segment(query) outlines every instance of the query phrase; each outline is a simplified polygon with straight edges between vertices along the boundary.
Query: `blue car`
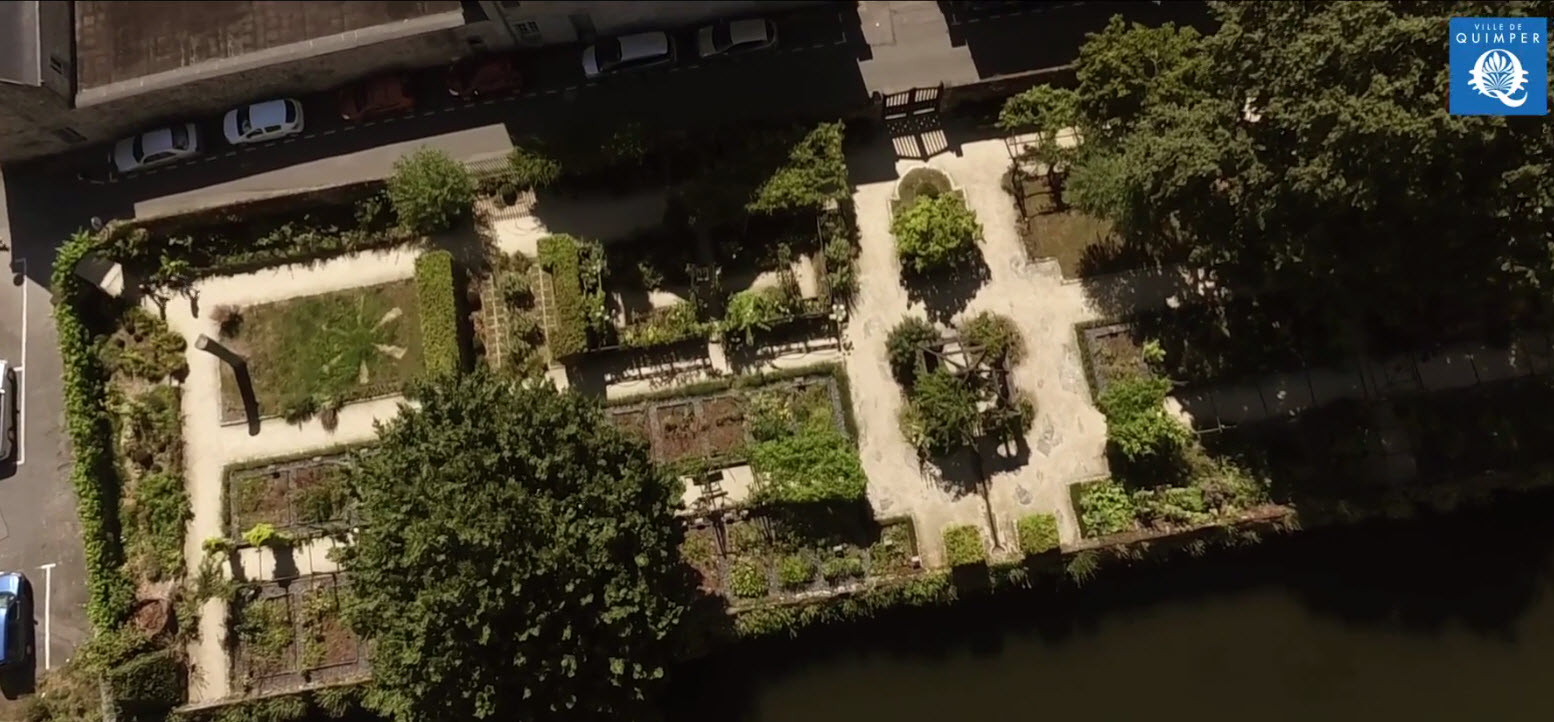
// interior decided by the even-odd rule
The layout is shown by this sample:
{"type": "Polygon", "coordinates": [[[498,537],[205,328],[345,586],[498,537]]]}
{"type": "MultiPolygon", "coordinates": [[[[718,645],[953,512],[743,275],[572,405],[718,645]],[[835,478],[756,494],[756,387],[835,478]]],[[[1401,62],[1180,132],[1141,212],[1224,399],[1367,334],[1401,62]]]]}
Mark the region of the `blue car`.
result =
{"type": "Polygon", "coordinates": [[[11,669],[31,665],[33,657],[33,608],[32,591],[29,581],[20,572],[0,573],[0,669],[11,669]]]}

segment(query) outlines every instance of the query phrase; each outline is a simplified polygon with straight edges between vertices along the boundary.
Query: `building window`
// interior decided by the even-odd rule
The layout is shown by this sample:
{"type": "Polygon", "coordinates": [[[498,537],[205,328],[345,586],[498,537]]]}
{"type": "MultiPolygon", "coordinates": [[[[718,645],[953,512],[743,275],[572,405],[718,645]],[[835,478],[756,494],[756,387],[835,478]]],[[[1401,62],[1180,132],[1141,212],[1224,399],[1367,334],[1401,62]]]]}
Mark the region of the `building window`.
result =
{"type": "Polygon", "coordinates": [[[74,129],[69,127],[64,127],[55,129],[51,132],[58,138],[68,143],[80,143],[87,139],[74,129]]]}
{"type": "Polygon", "coordinates": [[[58,56],[50,55],[49,60],[50,68],[56,73],[63,74],[65,71],[65,66],[64,61],[59,58],[58,56]]]}
{"type": "Polygon", "coordinates": [[[528,37],[537,36],[540,34],[537,21],[520,21],[514,26],[519,34],[528,37]]]}

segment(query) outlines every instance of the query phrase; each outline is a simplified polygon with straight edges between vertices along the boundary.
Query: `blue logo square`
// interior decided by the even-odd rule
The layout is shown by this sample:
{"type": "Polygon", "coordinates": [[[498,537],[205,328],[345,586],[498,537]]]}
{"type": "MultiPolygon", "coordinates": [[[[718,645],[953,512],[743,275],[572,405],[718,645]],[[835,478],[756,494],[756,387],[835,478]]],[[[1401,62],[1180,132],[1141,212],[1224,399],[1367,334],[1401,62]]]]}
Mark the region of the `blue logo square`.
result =
{"type": "Polygon", "coordinates": [[[1450,71],[1449,110],[1452,115],[1547,115],[1548,76],[1547,18],[1452,18],[1450,22],[1450,71]]]}

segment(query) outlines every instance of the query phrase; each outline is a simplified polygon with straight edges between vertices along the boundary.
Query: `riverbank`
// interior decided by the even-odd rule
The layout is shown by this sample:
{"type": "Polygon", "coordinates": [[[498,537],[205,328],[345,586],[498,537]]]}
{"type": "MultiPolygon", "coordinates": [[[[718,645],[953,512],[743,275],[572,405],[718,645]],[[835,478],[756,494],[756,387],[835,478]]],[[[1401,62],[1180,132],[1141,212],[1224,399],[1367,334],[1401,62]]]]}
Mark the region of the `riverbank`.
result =
{"type": "Polygon", "coordinates": [[[1250,712],[1274,720],[1348,719],[1360,709],[1387,709],[1387,716],[1408,719],[1547,719],[1554,702],[1535,693],[1554,654],[1554,512],[1554,490],[1508,496],[1492,506],[1445,515],[1427,513],[1408,521],[1381,521],[1270,538],[1263,544],[1159,564],[1142,562],[1078,586],[1053,576],[1027,590],[963,600],[953,608],[901,610],[796,640],[745,644],[674,671],[668,719],[778,722],[871,719],[942,721],[949,715],[1005,720],[1032,713],[1137,718],[1185,708],[1208,720],[1250,712]]]}

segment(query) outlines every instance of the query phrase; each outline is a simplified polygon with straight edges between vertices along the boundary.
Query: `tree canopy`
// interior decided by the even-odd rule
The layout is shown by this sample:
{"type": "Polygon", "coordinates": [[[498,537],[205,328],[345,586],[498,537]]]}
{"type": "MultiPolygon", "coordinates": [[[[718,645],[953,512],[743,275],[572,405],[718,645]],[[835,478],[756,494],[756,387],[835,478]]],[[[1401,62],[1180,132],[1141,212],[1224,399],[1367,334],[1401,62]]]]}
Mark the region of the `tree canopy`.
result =
{"type": "Polygon", "coordinates": [[[897,214],[892,222],[891,231],[895,237],[898,252],[904,266],[913,272],[924,273],[961,265],[975,254],[975,248],[983,230],[974,213],[959,195],[948,193],[938,195],[921,197],[897,214]]]}
{"type": "Polygon", "coordinates": [[[354,597],[347,614],[353,628],[372,641],[373,686],[367,697],[372,707],[400,722],[483,719],[545,720],[641,717],[669,659],[668,637],[681,619],[685,598],[675,552],[681,530],[673,515],[679,492],[676,484],[653,466],[644,447],[608,424],[594,402],[548,387],[528,387],[481,373],[417,383],[409,392],[415,403],[381,428],[381,445],[363,457],[350,476],[362,527],[343,557],[354,597]]]}
{"type": "Polygon", "coordinates": [[[395,161],[394,173],[387,182],[387,192],[402,225],[406,228],[419,233],[433,233],[449,229],[460,219],[468,216],[474,199],[475,185],[465,167],[442,150],[423,147],[395,161]]]}
{"type": "Polygon", "coordinates": [[[1554,201],[1554,126],[1541,119],[1449,116],[1446,19],[1456,15],[1549,15],[1554,3],[1376,3],[1213,3],[1220,29],[1200,39],[1190,30],[1127,28],[1119,20],[1089,41],[1078,60],[1081,125],[1110,136],[1106,143],[1088,142],[1070,181],[1070,202],[1115,221],[1125,236],[1148,247],[1185,241],[1199,264],[1213,265],[1236,288],[1291,290],[1330,319],[1368,313],[1379,326],[1412,344],[1434,340],[1453,311],[1484,309],[1486,316],[1522,307],[1549,283],[1554,229],[1546,214],[1554,201]]]}

